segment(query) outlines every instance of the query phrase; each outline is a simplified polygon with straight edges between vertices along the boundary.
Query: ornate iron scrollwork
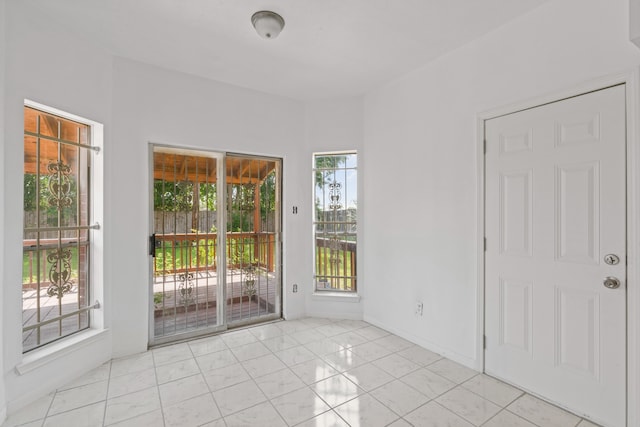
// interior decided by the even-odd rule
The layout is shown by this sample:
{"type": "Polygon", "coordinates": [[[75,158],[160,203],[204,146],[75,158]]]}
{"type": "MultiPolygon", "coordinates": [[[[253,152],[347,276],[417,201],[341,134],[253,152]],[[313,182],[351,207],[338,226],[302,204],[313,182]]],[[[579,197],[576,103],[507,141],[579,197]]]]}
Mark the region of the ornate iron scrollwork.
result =
{"type": "Polygon", "coordinates": [[[245,277],[244,279],[243,294],[247,296],[251,299],[257,292],[256,283],[257,273],[257,269],[255,263],[252,263],[242,269],[244,273],[245,277]]]}
{"type": "Polygon", "coordinates": [[[47,167],[48,172],[50,173],[48,185],[50,194],[49,203],[52,207],[55,207],[59,210],[72,205],[73,201],[69,194],[71,191],[71,181],[69,177],[71,170],[70,166],[60,161],[54,163],[50,163],[47,167]]]}
{"type": "Polygon", "coordinates": [[[73,283],[71,280],[71,249],[58,249],[48,254],[47,261],[52,264],[49,270],[49,279],[51,284],[47,290],[47,294],[51,297],[55,296],[60,299],[67,293],[71,291],[73,283]]]}
{"type": "Polygon", "coordinates": [[[341,198],[341,190],[342,184],[334,181],[334,182],[329,184],[330,194],[330,201],[329,208],[335,210],[339,209],[343,206],[340,202],[341,198]]]}
{"type": "Polygon", "coordinates": [[[193,283],[194,275],[190,272],[187,272],[179,274],[178,278],[181,283],[178,288],[182,304],[188,305],[192,303],[194,298],[193,293],[194,288],[193,283]]]}

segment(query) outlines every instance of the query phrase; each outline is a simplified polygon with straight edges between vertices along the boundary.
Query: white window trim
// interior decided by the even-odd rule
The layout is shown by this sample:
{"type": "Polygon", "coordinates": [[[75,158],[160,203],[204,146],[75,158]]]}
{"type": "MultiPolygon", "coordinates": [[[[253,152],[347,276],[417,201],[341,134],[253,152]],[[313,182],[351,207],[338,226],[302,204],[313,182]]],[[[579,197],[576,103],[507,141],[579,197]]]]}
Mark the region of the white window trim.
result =
{"type": "MultiPolygon", "coordinates": [[[[312,179],[312,207],[311,211],[312,233],[312,263],[312,299],[316,301],[335,302],[348,302],[359,303],[361,298],[360,289],[361,283],[359,270],[357,266],[360,265],[360,251],[358,250],[356,256],[356,274],[355,274],[357,286],[355,291],[345,291],[339,292],[318,290],[316,280],[316,254],[315,231],[315,179],[312,179]]],[[[356,154],[357,158],[357,180],[358,202],[361,198],[360,156],[357,149],[341,150],[313,152],[311,159],[312,172],[315,170],[315,160],[316,156],[329,155],[352,154],[356,154]]],[[[357,248],[360,244],[360,227],[358,227],[356,242],[357,248]]],[[[361,213],[358,208],[356,222],[359,226],[361,213]]]]}
{"type": "Polygon", "coordinates": [[[91,302],[99,302],[100,307],[89,310],[90,322],[89,328],[47,344],[23,354],[21,363],[16,366],[16,370],[21,376],[50,362],[98,340],[109,332],[105,329],[104,312],[104,243],[102,226],[103,222],[104,166],[103,146],[104,142],[104,124],[63,111],[25,98],[24,106],[43,111],[70,120],[85,124],[90,127],[90,137],[91,145],[98,148],[92,160],[90,209],[91,215],[91,222],[100,225],[100,230],[90,230],[90,287],[91,302]]]}
{"type": "Polygon", "coordinates": [[[19,375],[23,375],[49,364],[53,361],[68,355],[90,344],[98,341],[108,334],[109,330],[103,329],[99,330],[94,328],[90,328],[45,345],[37,349],[24,354],[22,362],[16,366],[16,370],[19,375]]]}
{"type": "Polygon", "coordinates": [[[357,292],[332,292],[328,291],[324,292],[323,291],[317,292],[317,291],[312,294],[312,299],[316,301],[331,302],[341,302],[356,303],[360,302],[361,297],[357,292]]]}

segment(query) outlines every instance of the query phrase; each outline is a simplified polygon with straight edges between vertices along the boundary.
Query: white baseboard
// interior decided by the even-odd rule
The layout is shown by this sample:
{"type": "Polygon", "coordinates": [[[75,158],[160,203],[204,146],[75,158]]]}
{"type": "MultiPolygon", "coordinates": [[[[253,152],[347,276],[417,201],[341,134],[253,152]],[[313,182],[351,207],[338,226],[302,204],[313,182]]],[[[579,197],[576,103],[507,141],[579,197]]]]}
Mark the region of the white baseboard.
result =
{"type": "Polygon", "coordinates": [[[356,320],[363,320],[362,313],[346,313],[326,312],[319,310],[314,310],[307,312],[306,317],[311,317],[333,319],[356,320]]]}
{"type": "Polygon", "coordinates": [[[422,347],[476,371],[482,372],[482,366],[480,366],[480,362],[473,358],[462,355],[454,351],[436,344],[428,340],[418,337],[403,330],[397,329],[389,326],[375,318],[365,315],[363,320],[373,325],[390,332],[396,335],[422,347]]]}

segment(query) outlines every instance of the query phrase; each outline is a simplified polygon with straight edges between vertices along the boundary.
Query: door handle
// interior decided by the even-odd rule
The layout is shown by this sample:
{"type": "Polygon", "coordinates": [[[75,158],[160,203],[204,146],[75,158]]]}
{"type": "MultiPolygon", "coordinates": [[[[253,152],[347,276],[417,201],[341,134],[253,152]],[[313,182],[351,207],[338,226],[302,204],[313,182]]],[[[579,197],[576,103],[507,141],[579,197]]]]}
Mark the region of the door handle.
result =
{"type": "Polygon", "coordinates": [[[149,236],[149,255],[150,255],[155,258],[156,255],[155,250],[157,246],[156,237],[155,233],[149,236]]]}
{"type": "Polygon", "coordinates": [[[604,279],[603,283],[605,287],[611,289],[615,289],[619,288],[621,284],[619,279],[615,277],[609,276],[604,279]]]}

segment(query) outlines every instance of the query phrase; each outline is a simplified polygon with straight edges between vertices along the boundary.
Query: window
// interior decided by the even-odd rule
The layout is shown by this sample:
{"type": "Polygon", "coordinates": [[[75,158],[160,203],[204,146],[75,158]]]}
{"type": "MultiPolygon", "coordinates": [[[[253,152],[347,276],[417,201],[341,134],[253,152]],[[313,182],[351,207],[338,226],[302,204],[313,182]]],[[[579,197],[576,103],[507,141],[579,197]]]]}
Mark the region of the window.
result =
{"type": "Polygon", "coordinates": [[[316,292],[356,292],[357,204],[357,155],[354,151],[345,153],[314,153],[314,215],[315,262],[314,275],[316,292]]]}
{"type": "Polygon", "coordinates": [[[29,106],[24,107],[24,209],[22,293],[23,297],[23,351],[26,352],[90,327],[91,291],[91,235],[96,226],[92,224],[91,199],[91,175],[92,159],[98,149],[91,145],[92,126],[29,106]]]}

